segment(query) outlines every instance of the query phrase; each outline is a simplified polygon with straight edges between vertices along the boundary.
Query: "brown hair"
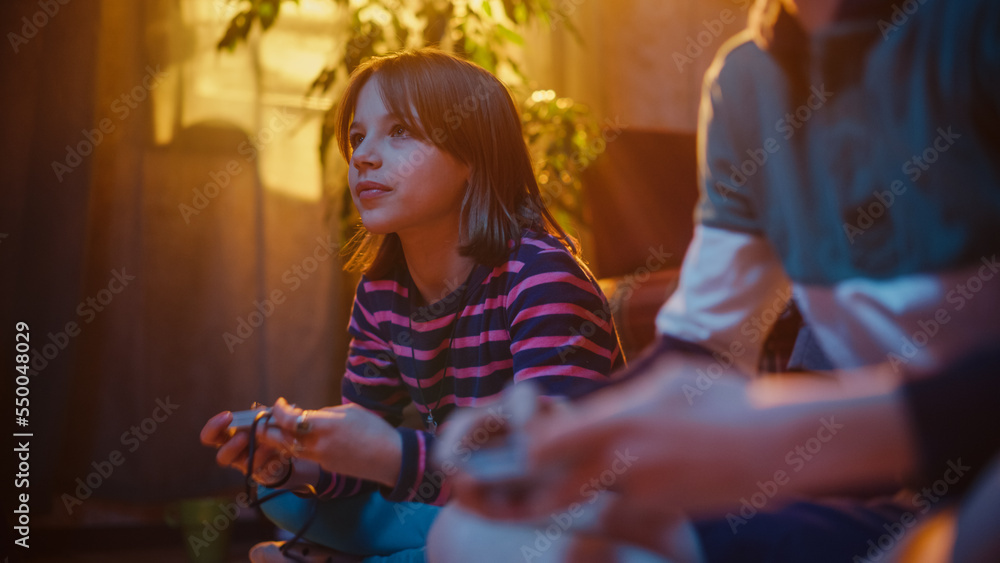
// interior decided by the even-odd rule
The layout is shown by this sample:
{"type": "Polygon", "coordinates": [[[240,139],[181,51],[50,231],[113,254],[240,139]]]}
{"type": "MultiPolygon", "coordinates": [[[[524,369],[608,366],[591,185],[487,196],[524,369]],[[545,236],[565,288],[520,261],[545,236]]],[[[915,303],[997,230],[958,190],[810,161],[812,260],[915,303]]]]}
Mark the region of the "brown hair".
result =
{"type": "MultiPolygon", "coordinates": [[[[398,117],[417,136],[453,156],[470,167],[470,180],[461,206],[462,255],[473,257],[477,262],[491,266],[501,264],[509,252],[508,241],[518,242],[525,228],[548,233],[559,239],[576,255],[576,242],[564,232],[544,206],[524,139],[517,109],[506,87],[487,70],[437,49],[419,49],[370,59],[355,70],[340,102],[335,121],[335,135],[341,153],[350,166],[349,131],[360,90],[372,77],[377,76],[380,94],[387,109],[398,117]]],[[[396,233],[381,236],[362,230],[349,247],[347,269],[362,271],[372,279],[384,278],[402,256],[401,244],[396,233]]]]}

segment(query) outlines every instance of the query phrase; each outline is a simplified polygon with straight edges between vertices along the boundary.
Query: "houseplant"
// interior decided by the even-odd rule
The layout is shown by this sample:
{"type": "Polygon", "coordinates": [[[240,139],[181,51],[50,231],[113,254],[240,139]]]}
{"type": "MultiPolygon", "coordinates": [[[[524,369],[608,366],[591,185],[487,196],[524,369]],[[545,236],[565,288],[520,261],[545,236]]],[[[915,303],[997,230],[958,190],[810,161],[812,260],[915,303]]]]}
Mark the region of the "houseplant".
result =
{"type": "MultiPolygon", "coordinates": [[[[537,179],[544,198],[563,227],[577,236],[586,235],[588,221],[581,192],[580,174],[596,156],[592,148],[599,133],[596,122],[585,107],[550,90],[533,90],[519,62],[525,42],[521,32],[530,25],[562,26],[578,37],[567,13],[552,0],[330,0],[340,14],[334,32],[338,36],[337,51],[328,59],[335,62],[320,69],[306,94],[319,92],[337,100],[353,69],[367,58],[406,48],[433,46],[456,53],[477,63],[503,79],[520,105],[525,137],[534,158],[537,179]]],[[[257,28],[266,33],[280,17],[282,4],[300,0],[227,0],[236,11],[218,45],[219,50],[233,50],[257,28]]],[[[344,180],[324,188],[343,240],[349,240],[359,224],[344,180]]],[[[324,159],[332,139],[336,104],[326,111],[318,142],[320,159],[324,159]]]]}

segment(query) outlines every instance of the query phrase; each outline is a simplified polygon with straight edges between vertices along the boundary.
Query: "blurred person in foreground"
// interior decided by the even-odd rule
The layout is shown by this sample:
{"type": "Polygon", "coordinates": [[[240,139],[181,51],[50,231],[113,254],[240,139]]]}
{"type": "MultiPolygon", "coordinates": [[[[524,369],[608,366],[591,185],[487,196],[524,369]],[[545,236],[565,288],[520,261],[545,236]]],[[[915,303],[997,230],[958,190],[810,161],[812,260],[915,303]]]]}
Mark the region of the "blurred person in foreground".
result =
{"type": "MultiPolygon", "coordinates": [[[[476,561],[632,561],[617,546],[633,544],[674,560],[737,561],[881,561],[917,553],[928,515],[942,514],[972,486],[996,452],[1000,431],[990,415],[1000,396],[996,368],[1000,356],[1000,93],[1000,3],[994,1],[764,0],[755,3],[748,28],[723,46],[705,77],[699,128],[700,200],[694,237],[684,260],[679,286],[657,316],[658,341],[622,382],[575,403],[543,404],[494,435],[499,449],[524,462],[502,478],[481,475],[466,443],[483,426],[477,411],[461,413],[437,446],[437,459],[466,468],[453,480],[457,506],[446,509],[431,530],[430,561],[467,561],[472,546],[491,555],[476,561]],[[820,348],[836,369],[826,377],[754,378],[761,344],[788,295],[793,295],[820,348]]],[[[995,491],[995,469],[963,508],[974,514],[995,491]]],[[[963,533],[960,509],[955,553],[989,539],[983,531],[963,533]]]]}

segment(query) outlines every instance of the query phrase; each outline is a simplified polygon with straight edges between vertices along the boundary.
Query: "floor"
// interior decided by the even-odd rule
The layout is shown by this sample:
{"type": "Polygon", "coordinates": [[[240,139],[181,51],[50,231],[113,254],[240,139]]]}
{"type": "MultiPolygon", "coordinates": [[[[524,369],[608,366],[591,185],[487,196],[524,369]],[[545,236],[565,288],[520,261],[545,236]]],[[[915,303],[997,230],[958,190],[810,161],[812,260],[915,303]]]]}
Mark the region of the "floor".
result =
{"type": "Polygon", "coordinates": [[[200,547],[197,558],[190,554],[185,538],[179,530],[166,527],[105,528],[84,530],[48,530],[32,538],[31,561],[45,563],[234,563],[246,563],[249,550],[255,543],[273,538],[273,528],[263,525],[251,524],[231,531],[232,537],[221,540],[217,539],[200,547]]]}
{"type": "MultiPolygon", "coordinates": [[[[141,549],[130,549],[103,551],[85,552],[44,556],[31,560],[36,562],[47,563],[182,563],[194,562],[199,560],[189,558],[183,546],[171,547],[156,547],[141,549]]],[[[247,554],[253,542],[232,544],[223,559],[209,560],[205,558],[204,563],[244,563],[248,561],[247,554]]]]}

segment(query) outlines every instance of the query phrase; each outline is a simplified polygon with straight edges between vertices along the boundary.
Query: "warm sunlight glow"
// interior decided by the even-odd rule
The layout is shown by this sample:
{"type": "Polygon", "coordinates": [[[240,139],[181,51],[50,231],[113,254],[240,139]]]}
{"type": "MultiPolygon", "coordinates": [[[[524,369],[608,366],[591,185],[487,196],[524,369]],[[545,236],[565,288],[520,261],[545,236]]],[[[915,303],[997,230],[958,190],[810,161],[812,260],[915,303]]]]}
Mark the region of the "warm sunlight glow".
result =
{"type": "MultiPolygon", "coordinates": [[[[234,15],[243,9],[241,3],[225,0],[182,0],[182,27],[172,48],[179,55],[178,72],[171,74],[172,80],[157,92],[154,111],[155,137],[159,145],[171,142],[178,130],[207,122],[229,124],[244,131],[254,143],[259,156],[255,161],[265,188],[301,199],[319,200],[322,189],[322,174],[318,152],[319,132],[323,114],[332,103],[328,96],[304,96],[308,86],[323,67],[335,47],[329,30],[336,16],[334,3],[324,0],[302,0],[298,3],[282,3],[281,14],[273,28],[263,35],[256,30],[232,52],[217,52],[216,45],[234,15]]],[[[238,147],[233,147],[233,156],[238,156],[238,147]]]]}

